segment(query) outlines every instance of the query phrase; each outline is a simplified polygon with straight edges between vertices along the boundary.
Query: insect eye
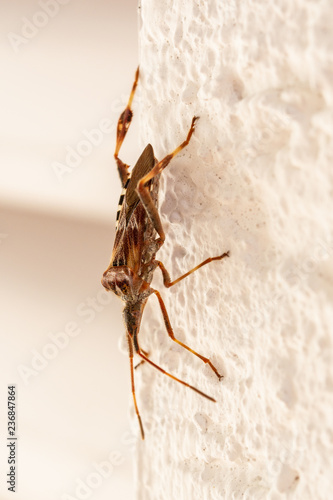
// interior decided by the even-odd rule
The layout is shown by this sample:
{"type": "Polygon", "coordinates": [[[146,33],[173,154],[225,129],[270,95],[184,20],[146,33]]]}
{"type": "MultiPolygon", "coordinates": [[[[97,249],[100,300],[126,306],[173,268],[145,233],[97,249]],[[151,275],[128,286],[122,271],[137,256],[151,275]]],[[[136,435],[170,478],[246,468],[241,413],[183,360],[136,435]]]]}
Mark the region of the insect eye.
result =
{"type": "Polygon", "coordinates": [[[120,289],[122,293],[126,294],[127,293],[129,288],[129,284],[126,276],[126,280],[124,280],[118,281],[116,285],[118,289],[120,289]]]}

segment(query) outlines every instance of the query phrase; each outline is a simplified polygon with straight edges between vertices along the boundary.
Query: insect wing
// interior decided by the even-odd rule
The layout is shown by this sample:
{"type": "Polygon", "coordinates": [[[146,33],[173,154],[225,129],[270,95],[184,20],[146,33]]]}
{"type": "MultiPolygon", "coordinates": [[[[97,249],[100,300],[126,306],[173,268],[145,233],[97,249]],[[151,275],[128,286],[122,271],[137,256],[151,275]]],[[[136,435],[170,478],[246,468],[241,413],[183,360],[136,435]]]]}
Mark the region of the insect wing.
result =
{"type": "Polygon", "coordinates": [[[137,260],[140,260],[141,245],[139,244],[138,229],[139,220],[131,220],[132,214],[140,202],[140,199],[136,191],[139,180],[143,177],[154,167],[155,161],[152,145],[148,144],[142,153],[132,171],[131,176],[127,182],[119,201],[119,208],[117,216],[116,235],[111,259],[110,266],[115,266],[128,265],[131,261],[133,266],[137,260]]]}
{"type": "Polygon", "coordinates": [[[132,171],[131,175],[126,191],[125,199],[126,207],[125,206],[126,214],[126,226],[134,210],[140,201],[140,199],[136,191],[138,183],[145,175],[151,171],[154,166],[155,162],[154,153],[152,146],[148,144],[142,153],[132,171]]]}

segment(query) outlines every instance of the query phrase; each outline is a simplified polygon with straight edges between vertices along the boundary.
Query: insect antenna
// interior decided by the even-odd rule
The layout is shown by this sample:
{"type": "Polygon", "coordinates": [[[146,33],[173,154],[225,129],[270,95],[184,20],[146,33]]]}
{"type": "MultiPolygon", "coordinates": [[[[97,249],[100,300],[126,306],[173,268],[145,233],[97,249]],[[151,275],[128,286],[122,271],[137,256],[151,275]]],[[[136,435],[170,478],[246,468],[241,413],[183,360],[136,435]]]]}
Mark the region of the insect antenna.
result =
{"type": "Polygon", "coordinates": [[[131,376],[131,382],[133,399],[136,413],[139,422],[141,434],[142,439],[144,439],[144,431],[142,422],[141,418],[137,404],[135,392],[134,378],[133,357],[133,349],[132,340],[130,336],[128,334],[127,339],[128,337],[129,353],[130,360],[131,376]]]}

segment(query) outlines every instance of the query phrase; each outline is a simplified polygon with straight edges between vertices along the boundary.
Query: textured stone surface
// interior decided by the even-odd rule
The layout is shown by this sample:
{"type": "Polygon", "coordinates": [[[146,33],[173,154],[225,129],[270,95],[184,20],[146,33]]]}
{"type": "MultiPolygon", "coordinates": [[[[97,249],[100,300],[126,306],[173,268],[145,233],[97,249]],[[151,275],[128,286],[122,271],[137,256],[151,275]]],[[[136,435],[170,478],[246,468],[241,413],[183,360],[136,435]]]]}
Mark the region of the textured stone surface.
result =
{"type": "MultiPolygon", "coordinates": [[[[171,341],[167,335],[155,296],[150,299],[141,329],[141,344],[162,367],[218,399],[215,405],[144,364],[136,373],[138,400],[146,432],[146,440],[138,446],[138,500],[286,499],[330,499],[333,459],[332,404],[332,281],[333,229],[332,175],[333,115],[332,5],[331,1],[212,1],[168,0],[164,2],[142,1],[140,13],[141,102],[136,111],[141,120],[142,146],[151,141],[158,159],[174,149],[185,137],[193,114],[201,116],[191,144],[173,161],[163,176],[160,203],[167,240],[158,255],[174,279],[206,258],[230,249],[230,260],[210,264],[168,291],[158,275],[154,283],[164,298],[176,336],[212,360],[225,376],[221,383],[201,361],[171,341]]],[[[133,429],[139,430],[133,414],[133,429]]]]}

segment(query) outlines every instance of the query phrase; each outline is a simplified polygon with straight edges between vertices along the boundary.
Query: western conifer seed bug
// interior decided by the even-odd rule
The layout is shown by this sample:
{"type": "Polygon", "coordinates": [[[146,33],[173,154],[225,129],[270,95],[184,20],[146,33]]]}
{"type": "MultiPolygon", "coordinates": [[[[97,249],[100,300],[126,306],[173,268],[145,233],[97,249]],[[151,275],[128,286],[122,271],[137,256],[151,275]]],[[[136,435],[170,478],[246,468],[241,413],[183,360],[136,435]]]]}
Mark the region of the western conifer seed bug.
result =
{"type": "Polygon", "coordinates": [[[154,271],[158,266],[161,270],[165,287],[169,288],[182,280],[201,267],[213,261],[222,259],[229,256],[229,252],[207,259],[177,279],[172,281],[163,263],[155,259],[156,254],[165,241],[165,236],[158,211],[158,194],[160,174],[168,165],[173,157],[187,146],[195,129],[195,125],[198,117],[193,117],[187,137],[172,153],[164,157],[161,161],[156,161],[151,144],[147,145],[130,174],[128,165],[122,162],[118,155],[132,119],[133,113],[131,107],[139,76],[139,69],[137,69],[134,82],[127,106],[118,120],[114,157],[116,161],[123,189],[119,202],[117,215],[115,240],[110,263],[102,278],[102,283],[105,288],[112,291],[124,301],[125,305],[123,312],[126,330],[129,352],[132,391],[135,409],[140,427],[142,440],[144,437],[144,432],[135,394],[133,358],[134,352],[142,358],[142,362],[146,362],[164,374],[210,400],[216,402],[213,398],[169,373],[153,362],[139,345],[138,340],[139,329],[144,308],[150,295],[155,294],[159,303],[168,335],[174,341],[195,355],[210,367],[219,379],[223,378],[210,360],[175,338],[163,300],[159,292],[150,286],[154,271]]]}

